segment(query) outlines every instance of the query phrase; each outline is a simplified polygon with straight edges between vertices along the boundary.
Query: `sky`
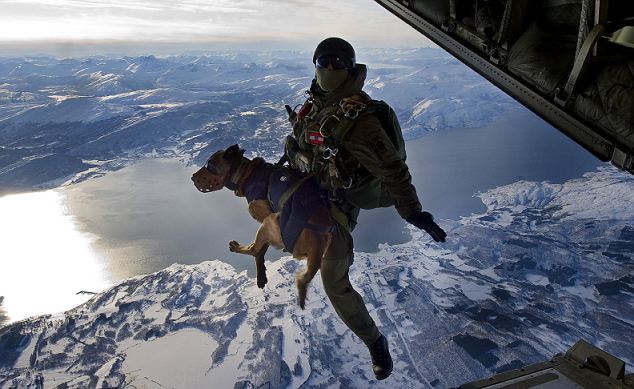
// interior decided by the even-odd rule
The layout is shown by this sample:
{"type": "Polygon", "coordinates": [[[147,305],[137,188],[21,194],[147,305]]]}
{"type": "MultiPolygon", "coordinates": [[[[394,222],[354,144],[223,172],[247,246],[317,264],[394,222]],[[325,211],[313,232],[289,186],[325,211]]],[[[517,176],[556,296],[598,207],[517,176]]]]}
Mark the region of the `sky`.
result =
{"type": "Polygon", "coordinates": [[[4,55],[14,50],[17,55],[29,50],[69,52],[88,47],[126,50],[136,47],[153,47],[159,50],[176,51],[191,48],[199,49],[212,48],[308,49],[327,36],[340,36],[348,40],[356,47],[413,47],[434,46],[431,42],[372,0],[136,0],[0,0],[0,46],[4,55]]]}

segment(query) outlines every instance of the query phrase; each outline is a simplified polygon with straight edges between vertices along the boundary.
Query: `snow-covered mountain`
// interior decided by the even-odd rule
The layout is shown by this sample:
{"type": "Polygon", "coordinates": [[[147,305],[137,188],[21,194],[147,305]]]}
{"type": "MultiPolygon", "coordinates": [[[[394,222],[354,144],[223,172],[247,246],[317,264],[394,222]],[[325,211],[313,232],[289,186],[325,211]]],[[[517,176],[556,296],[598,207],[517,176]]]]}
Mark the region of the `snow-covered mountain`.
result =
{"type": "MultiPolygon", "coordinates": [[[[439,246],[418,230],[410,230],[412,241],[397,246],[383,245],[378,253],[357,253],[351,277],[389,341],[396,362],[394,375],[385,382],[374,382],[367,350],[340,321],[329,304],[318,276],[311,285],[307,310],[301,311],[295,303],[294,273],[304,265],[288,257],[268,264],[269,284],[262,292],[245,272],[238,273],[220,258],[196,265],[174,265],[158,272],[125,280],[68,312],[29,319],[0,328],[0,389],[19,387],[143,387],[210,388],[366,387],[443,388],[550,357],[582,338],[627,361],[631,372],[634,354],[634,178],[608,166],[561,184],[521,181],[479,194],[487,212],[440,222],[449,232],[448,242],[439,246]]],[[[268,53],[222,53],[206,56],[91,58],[76,59],[28,58],[0,58],[0,193],[74,183],[115,170],[149,156],[169,157],[199,165],[211,152],[236,142],[253,154],[274,160],[282,150],[280,142],[290,129],[283,106],[301,103],[312,76],[311,53],[276,52],[268,53]]],[[[375,98],[387,100],[398,112],[406,138],[412,139],[433,131],[484,126],[518,104],[438,49],[402,50],[365,50],[359,61],[369,66],[366,90],[375,98]]],[[[5,320],[0,296],[0,323],[5,320]]]]}
{"type": "Polygon", "coordinates": [[[153,274],[131,278],[97,295],[84,304],[66,313],[33,318],[0,329],[0,388],[33,386],[76,388],[92,387],[261,388],[326,388],[335,387],[444,388],[543,359],[567,350],[577,339],[584,339],[625,360],[631,373],[634,352],[634,177],[610,167],[606,167],[561,184],[522,181],[479,194],[488,211],[455,221],[441,221],[450,234],[446,244],[435,244],[424,233],[411,229],[411,242],[394,246],[384,245],[377,254],[357,253],[350,279],[365,297],[370,310],[389,339],[395,362],[394,376],[383,382],[373,380],[367,350],[340,321],[326,298],[319,276],[311,285],[306,311],[297,308],[294,275],[303,265],[287,257],[267,264],[269,284],[261,291],[244,272],[238,274],[228,264],[215,260],[191,266],[175,265],[153,274]]]}
{"type": "MultiPolygon", "coordinates": [[[[280,141],[290,130],[284,106],[302,103],[314,72],[310,53],[288,52],[265,53],[222,53],[206,56],[141,57],[62,59],[43,58],[0,58],[0,194],[11,191],[56,186],[65,182],[75,182],[118,168],[148,155],[180,158],[188,162],[201,163],[213,151],[239,141],[246,149],[275,159],[281,151],[280,141]]],[[[387,100],[399,114],[406,138],[417,138],[430,131],[483,126],[518,104],[438,48],[413,50],[370,50],[366,54],[369,71],[366,90],[375,98],[387,100]]]]}

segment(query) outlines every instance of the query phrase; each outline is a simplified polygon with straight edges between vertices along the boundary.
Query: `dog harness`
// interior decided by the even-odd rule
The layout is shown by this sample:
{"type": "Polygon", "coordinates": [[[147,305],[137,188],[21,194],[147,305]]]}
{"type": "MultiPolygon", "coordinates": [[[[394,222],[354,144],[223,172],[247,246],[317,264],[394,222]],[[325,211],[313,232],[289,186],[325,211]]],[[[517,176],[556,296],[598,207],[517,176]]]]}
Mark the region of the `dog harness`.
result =
{"type": "Polygon", "coordinates": [[[319,233],[333,232],[335,227],[334,221],[330,226],[323,226],[310,223],[309,220],[315,210],[320,207],[329,207],[327,200],[314,177],[297,172],[287,168],[274,165],[262,160],[253,167],[250,175],[236,192],[236,194],[245,196],[248,202],[255,200],[268,200],[273,211],[280,213],[280,227],[282,238],[286,251],[292,252],[302,230],[306,228],[319,233]]]}

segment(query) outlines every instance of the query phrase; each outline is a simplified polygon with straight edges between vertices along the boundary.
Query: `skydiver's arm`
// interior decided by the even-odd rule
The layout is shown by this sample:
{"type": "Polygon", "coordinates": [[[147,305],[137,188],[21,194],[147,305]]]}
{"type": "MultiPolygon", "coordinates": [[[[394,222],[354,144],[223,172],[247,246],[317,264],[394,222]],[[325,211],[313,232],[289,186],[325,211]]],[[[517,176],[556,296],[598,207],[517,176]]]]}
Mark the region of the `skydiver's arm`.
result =
{"type": "Polygon", "coordinates": [[[401,158],[378,119],[375,115],[368,114],[359,117],[348,133],[344,146],[370,173],[380,179],[395,203],[395,207],[402,218],[406,219],[422,209],[407,165],[401,158]]]}

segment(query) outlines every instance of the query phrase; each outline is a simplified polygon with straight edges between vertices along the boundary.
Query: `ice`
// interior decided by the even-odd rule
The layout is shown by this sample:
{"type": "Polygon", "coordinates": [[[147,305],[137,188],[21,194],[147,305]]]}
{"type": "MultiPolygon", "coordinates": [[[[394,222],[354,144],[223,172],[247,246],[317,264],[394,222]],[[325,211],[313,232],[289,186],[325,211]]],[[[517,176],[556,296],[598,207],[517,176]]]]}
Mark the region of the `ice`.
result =
{"type": "Polygon", "coordinates": [[[159,382],[161,386],[168,386],[178,388],[208,388],[213,387],[215,382],[212,377],[205,374],[211,365],[211,354],[218,346],[217,342],[200,330],[192,329],[185,329],[169,335],[133,346],[125,350],[125,359],[120,372],[132,378],[128,383],[137,386],[152,386],[159,382]],[[176,371],[173,366],[180,366],[176,371]]]}
{"type": "Polygon", "coordinates": [[[491,292],[489,286],[472,282],[465,280],[464,279],[460,285],[461,292],[469,299],[473,301],[477,301],[484,300],[492,298],[491,292]]]}
{"type": "Polygon", "coordinates": [[[548,278],[542,275],[538,274],[528,273],[527,275],[526,273],[526,278],[530,283],[535,285],[544,286],[549,285],[549,281],[548,278]]]}
{"type": "Polygon", "coordinates": [[[434,100],[428,99],[421,101],[419,104],[415,105],[414,109],[412,113],[412,114],[416,116],[421,114],[433,104],[434,100]]]}

